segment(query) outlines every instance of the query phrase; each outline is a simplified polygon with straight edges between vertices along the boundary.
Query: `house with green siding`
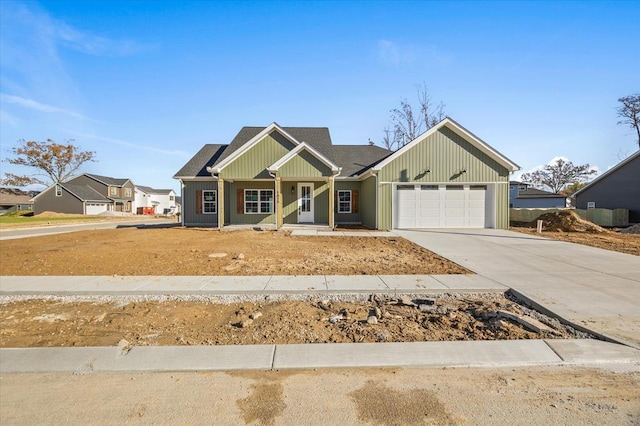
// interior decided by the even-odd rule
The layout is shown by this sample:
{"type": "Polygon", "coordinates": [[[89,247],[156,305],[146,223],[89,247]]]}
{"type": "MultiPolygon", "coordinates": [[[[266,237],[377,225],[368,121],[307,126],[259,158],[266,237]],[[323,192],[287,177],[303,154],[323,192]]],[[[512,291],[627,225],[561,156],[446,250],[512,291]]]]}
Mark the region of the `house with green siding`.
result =
{"type": "Polygon", "coordinates": [[[333,145],[328,128],[306,127],[282,127],[276,123],[263,127],[243,127],[229,144],[207,144],[176,173],[174,178],[180,180],[182,194],[182,221],[185,226],[218,227],[233,225],[257,225],[277,228],[297,224],[311,224],[332,227],[343,224],[356,224],[379,230],[427,228],[507,228],[509,221],[509,175],[520,167],[450,118],[446,118],[395,152],[373,145],[333,145]]]}

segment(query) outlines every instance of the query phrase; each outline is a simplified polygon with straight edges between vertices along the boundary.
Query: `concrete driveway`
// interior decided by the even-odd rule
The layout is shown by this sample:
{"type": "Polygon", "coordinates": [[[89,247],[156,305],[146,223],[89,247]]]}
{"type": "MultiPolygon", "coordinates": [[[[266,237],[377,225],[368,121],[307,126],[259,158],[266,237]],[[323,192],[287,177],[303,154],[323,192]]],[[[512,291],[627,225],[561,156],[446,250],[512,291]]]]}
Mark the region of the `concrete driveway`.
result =
{"type": "Polygon", "coordinates": [[[567,320],[640,349],[640,257],[626,254],[502,230],[487,229],[433,230],[398,230],[394,232],[485,277],[512,288],[567,320]]]}

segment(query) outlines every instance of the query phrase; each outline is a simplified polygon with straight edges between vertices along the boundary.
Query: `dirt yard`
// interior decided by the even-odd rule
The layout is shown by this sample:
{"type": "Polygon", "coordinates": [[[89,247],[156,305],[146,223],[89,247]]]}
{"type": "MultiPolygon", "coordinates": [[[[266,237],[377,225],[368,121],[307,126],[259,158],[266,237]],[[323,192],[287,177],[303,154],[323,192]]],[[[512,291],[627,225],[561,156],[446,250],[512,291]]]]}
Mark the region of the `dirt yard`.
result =
{"type": "Polygon", "coordinates": [[[574,211],[563,211],[559,212],[546,213],[530,223],[511,227],[510,230],[557,240],[586,245],[599,248],[640,256],[640,231],[637,225],[624,230],[612,230],[601,227],[581,218],[574,211]],[[543,231],[540,235],[536,233],[537,220],[543,220],[543,231]]]}
{"type": "Polygon", "coordinates": [[[55,235],[2,241],[0,253],[0,275],[237,275],[321,275],[460,274],[471,273],[465,269],[400,237],[324,237],[292,236],[287,231],[256,231],[250,230],[222,232],[210,229],[182,228],[148,229],[124,228],[123,229],[86,231],[55,235]]]}
{"type": "Polygon", "coordinates": [[[113,346],[119,344],[132,345],[216,345],[369,342],[400,342],[466,340],[494,340],[585,337],[570,329],[566,329],[557,321],[530,310],[497,293],[471,296],[443,295],[417,299],[372,296],[369,301],[319,300],[289,300],[259,303],[246,302],[226,304],[201,300],[127,300],[122,298],[107,302],[76,297],[19,300],[3,298],[0,312],[0,347],[113,346]]]}

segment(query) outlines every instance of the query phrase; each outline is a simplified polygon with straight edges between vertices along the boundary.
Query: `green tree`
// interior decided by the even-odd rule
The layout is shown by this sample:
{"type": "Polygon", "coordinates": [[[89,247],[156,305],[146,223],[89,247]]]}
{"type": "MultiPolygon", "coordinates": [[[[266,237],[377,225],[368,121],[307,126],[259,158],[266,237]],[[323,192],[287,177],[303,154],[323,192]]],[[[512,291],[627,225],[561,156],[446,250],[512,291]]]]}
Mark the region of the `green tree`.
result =
{"type": "Polygon", "coordinates": [[[543,169],[534,171],[529,173],[525,173],[521,176],[521,180],[525,182],[530,183],[539,188],[549,188],[552,192],[557,193],[571,185],[587,181],[593,174],[598,173],[588,163],[583,165],[575,165],[570,161],[559,158],[552,164],[545,165],[543,169]]]}
{"type": "Polygon", "coordinates": [[[3,185],[21,187],[33,184],[52,184],[63,182],[73,174],[86,162],[95,161],[95,151],[82,151],[73,144],[74,140],[68,140],[63,144],[59,144],[49,138],[45,142],[29,141],[22,139],[17,147],[11,148],[15,157],[6,159],[7,163],[33,169],[37,172],[32,175],[17,175],[10,173],[5,173],[3,178],[0,182],[3,185]],[[48,182],[36,176],[42,176],[48,178],[48,182]]]}

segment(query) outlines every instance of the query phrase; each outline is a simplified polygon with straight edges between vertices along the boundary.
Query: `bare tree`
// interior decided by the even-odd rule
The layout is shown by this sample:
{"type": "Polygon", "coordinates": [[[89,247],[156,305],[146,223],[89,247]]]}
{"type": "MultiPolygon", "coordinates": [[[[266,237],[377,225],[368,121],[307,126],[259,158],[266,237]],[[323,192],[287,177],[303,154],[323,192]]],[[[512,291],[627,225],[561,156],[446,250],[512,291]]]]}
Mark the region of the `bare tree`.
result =
{"type": "Polygon", "coordinates": [[[4,160],[10,164],[28,167],[39,171],[33,176],[25,175],[17,175],[10,173],[5,173],[4,178],[0,181],[2,185],[22,187],[32,184],[48,184],[36,175],[45,176],[53,183],[63,182],[79,169],[82,164],[89,161],[94,161],[95,151],[81,151],[73,144],[74,140],[67,140],[65,144],[59,144],[49,138],[46,142],[28,141],[22,139],[19,146],[11,148],[16,157],[4,160]]]}
{"type": "Polygon", "coordinates": [[[637,142],[640,149],[640,94],[637,93],[632,95],[619,98],[618,100],[622,105],[617,108],[617,115],[623,119],[619,121],[618,124],[625,124],[635,129],[637,136],[637,142]]]}
{"type": "Polygon", "coordinates": [[[414,108],[406,99],[401,99],[399,108],[391,109],[390,123],[392,128],[391,131],[388,126],[384,129],[383,143],[386,148],[392,150],[398,149],[410,142],[425,131],[429,129],[445,118],[444,107],[443,103],[434,104],[424,83],[421,85],[416,85],[418,105],[418,108],[414,108]]]}
{"type": "Polygon", "coordinates": [[[583,165],[575,165],[570,161],[566,161],[563,159],[558,159],[555,163],[545,165],[543,169],[534,171],[529,173],[525,173],[521,176],[521,180],[525,182],[530,183],[539,188],[549,188],[552,192],[557,193],[566,188],[575,184],[587,181],[589,177],[597,172],[588,163],[583,165]]]}

